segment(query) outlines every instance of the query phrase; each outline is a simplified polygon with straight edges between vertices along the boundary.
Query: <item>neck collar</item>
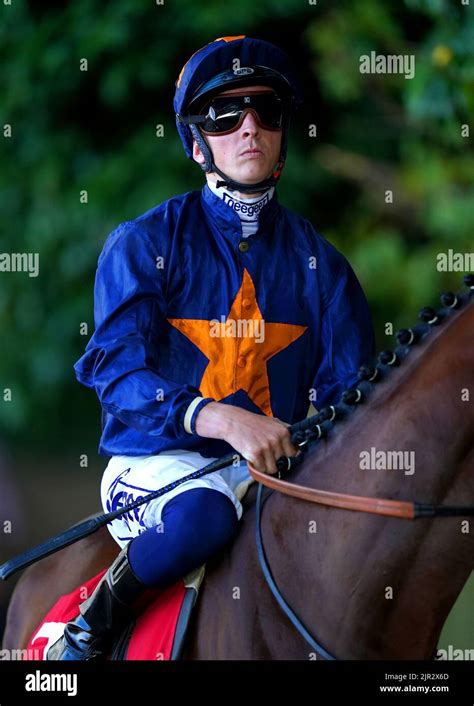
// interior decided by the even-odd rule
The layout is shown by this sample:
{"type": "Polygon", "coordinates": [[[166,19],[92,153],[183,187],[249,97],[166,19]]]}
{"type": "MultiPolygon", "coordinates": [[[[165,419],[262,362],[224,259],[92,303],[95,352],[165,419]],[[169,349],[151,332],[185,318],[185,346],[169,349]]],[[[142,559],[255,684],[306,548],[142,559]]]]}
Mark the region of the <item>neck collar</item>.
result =
{"type": "MultiPolygon", "coordinates": [[[[230,234],[240,239],[242,236],[242,229],[241,220],[239,214],[224,201],[221,196],[214,193],[206,181],[201,191],[201,197],[206,214],[210,220],[214,222],[222,232],[230,234]]],[[[248,236],[251,238],[255,237],[272,227],[280,208],[276,189],[271,198],[260,210],[258,220],[258,230],[254,235],[248,236]]]]}

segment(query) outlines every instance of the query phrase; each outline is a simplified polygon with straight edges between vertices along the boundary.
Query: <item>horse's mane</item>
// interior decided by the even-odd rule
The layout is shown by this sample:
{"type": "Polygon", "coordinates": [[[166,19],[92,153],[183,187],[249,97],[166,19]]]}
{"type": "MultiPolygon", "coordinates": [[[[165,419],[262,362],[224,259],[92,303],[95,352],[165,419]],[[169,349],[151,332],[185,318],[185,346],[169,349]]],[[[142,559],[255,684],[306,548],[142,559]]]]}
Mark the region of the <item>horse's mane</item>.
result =
{"type": "Polygon", "coordinates": [[[325,406],[313,416],[314,426],[304,433],[309,442],[302,448],[305,452],[302,457],[319,448],[321,440],[335,441],[342,429],[347,429],[345,422],[359,417],[354,412],[362,406],[367,410],[385,401],[388,395],[395,393],[399,385],[406,376],[410,375],[417,360],[427,352],[446,328],[446,322],[452,322],[466,305],[474,301],[474,273],[464,276],[464,284],[468,287],[468,291],[442,293],[440,297],[441,307],[436,310],[431,307],[423,307],[419,314],[421,322],[408,329],[400,329],[395,335],[398,345],[392,350],[382,350],[374,360],[361,366],[358,372],[359,382],[342,393],[338,402],[334,405],[325,406]],[[393,385],[383,385],[387,382],[393,381],[393,385]],[[360,404],[368,400],[368,405],[360,404]]]}

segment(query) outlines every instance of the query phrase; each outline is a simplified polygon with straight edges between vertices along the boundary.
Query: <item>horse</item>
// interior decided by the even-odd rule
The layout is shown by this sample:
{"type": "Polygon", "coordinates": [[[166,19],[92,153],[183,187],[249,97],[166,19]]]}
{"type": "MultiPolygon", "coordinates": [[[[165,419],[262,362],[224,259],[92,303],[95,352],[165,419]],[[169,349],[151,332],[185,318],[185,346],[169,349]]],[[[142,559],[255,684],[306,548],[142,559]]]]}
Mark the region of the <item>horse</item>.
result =
{"type": "MultiPolygon", "coordinates": [[[[181,658],[185,660],[307,660],[328,658],[359,660],[432,660],[444,622],[473,568],[474,536],[465,517],[435,517],[412,520],[320,505],[274,491],[266,494],[261,515],[261,535],[271,573],[284,598],[323,651],[315,649],[281,610],[269,588],[260,566],[255,541],[257,484],[253,484],[245,497],[240,532],[233,542],[208,561],[181,658]]],[[[474,505],[474,407],[468,396],[474,393],[474,276],[464,278],[470,289],[469,295],[443,295],[443,309],[424,311],[422,333],[416,327],[397,332],[405,357],[392,351],[380,353],[378,364],[364,370],[370,393],[343,396],[354,411],[346,413],[347,403],[318,412],[327,430],[319,441],[308,446],[303,460],[292,473],[290,481],[309,488],[347,493],[359,496],[448,505],[474,505]],[[414,462],[392,466],[386,461],[395,455],[414,462]],[[334,421],[328,421],[328,409],[339,413],[334,421]],[[366,465],[368,456],[378,462],[366,465]]],[[[94,534],[32,565],[19,580],[9,606],[3,648],[24,649],[37,626],[58,598],[89,579],[112,562],[119,550],[105,527],[94,534]]]]}

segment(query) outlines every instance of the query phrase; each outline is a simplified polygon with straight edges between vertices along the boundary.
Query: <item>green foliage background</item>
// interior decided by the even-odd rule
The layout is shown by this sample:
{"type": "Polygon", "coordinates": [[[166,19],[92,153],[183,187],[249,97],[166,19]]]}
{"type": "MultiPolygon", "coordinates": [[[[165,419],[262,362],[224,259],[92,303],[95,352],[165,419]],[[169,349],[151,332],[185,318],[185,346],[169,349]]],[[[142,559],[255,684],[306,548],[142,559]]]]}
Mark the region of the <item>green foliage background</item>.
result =
{"type": "Polygon", "coordinates": [[[185,155],[175,129],[172,102],[175,81],[183,64],[195,50],[218,36],[241,33],[273,41],[289,53],[300,73],[307,95],[306,103],[293,122],[288,161],[279,187],[280,201],[305,216],[350,259],[370,300],[380,347],[389,347],[383,324],[410,325],[423,305],[436,303],[441,289],[459,287],[460,275],[439,273],[435,255],[450,248],[464,253],[473,250],[473,198],[474,164],[471,139],[461,136],[461,124],[468,124],[474,112],[474,6],[443,0],[362,0],[338,3],[254,0],[221,1],[165,0],[162,5],[134,0],[29,3],[13,0],[11,5],[0,4],[0,126],[11,124],[13,137],[0,139],[0,252],[40,252],[40,277],[31,279],[24,273],[0,273],[0,389],[12,388],[13,402],[0,404],[1,436],[14,446],[36,450],[96,450],[99,434],[99,406],[94,394],[76,383],[72,366],[82,353],[89,336],[80,335],[81,321],[93,328],[93,282],[97,259],[107,234],[114,228],[173,195],[203,186],[203,173],[185,155]],[[416,55],[416,76],[410,81],[399,75],[367,75],[359,73],[359,56],[371,53],[416,55]],[[394,204],[385,204],[385,190],[394,190],[394,204]],[[164,125],[164,138],[156,138],[156,124],[164,125]],[[88,191],[88,204],[80,204],[80,190],[88,191]],[[88,58],[88,71],[79,71],[80,59],[88,58]],[[317,138],[308,136],[311,124],[317,125],[317,138]]]}

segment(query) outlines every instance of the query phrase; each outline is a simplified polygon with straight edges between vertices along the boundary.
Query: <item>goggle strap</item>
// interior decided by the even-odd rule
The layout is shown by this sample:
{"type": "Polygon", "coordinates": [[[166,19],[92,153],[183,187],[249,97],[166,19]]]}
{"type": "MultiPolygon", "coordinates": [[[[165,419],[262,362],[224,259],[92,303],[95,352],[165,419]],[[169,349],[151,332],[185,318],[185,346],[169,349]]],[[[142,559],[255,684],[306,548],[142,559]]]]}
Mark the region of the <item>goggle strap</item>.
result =
{"type": "Polygon", "coordinates": [[[207,115],[198,115],[182,116],[177,113],[176,116],[179,121],[183,124],[187,125],[194,124],[199,124],[205,122],[207,119],[207,115]]]}

